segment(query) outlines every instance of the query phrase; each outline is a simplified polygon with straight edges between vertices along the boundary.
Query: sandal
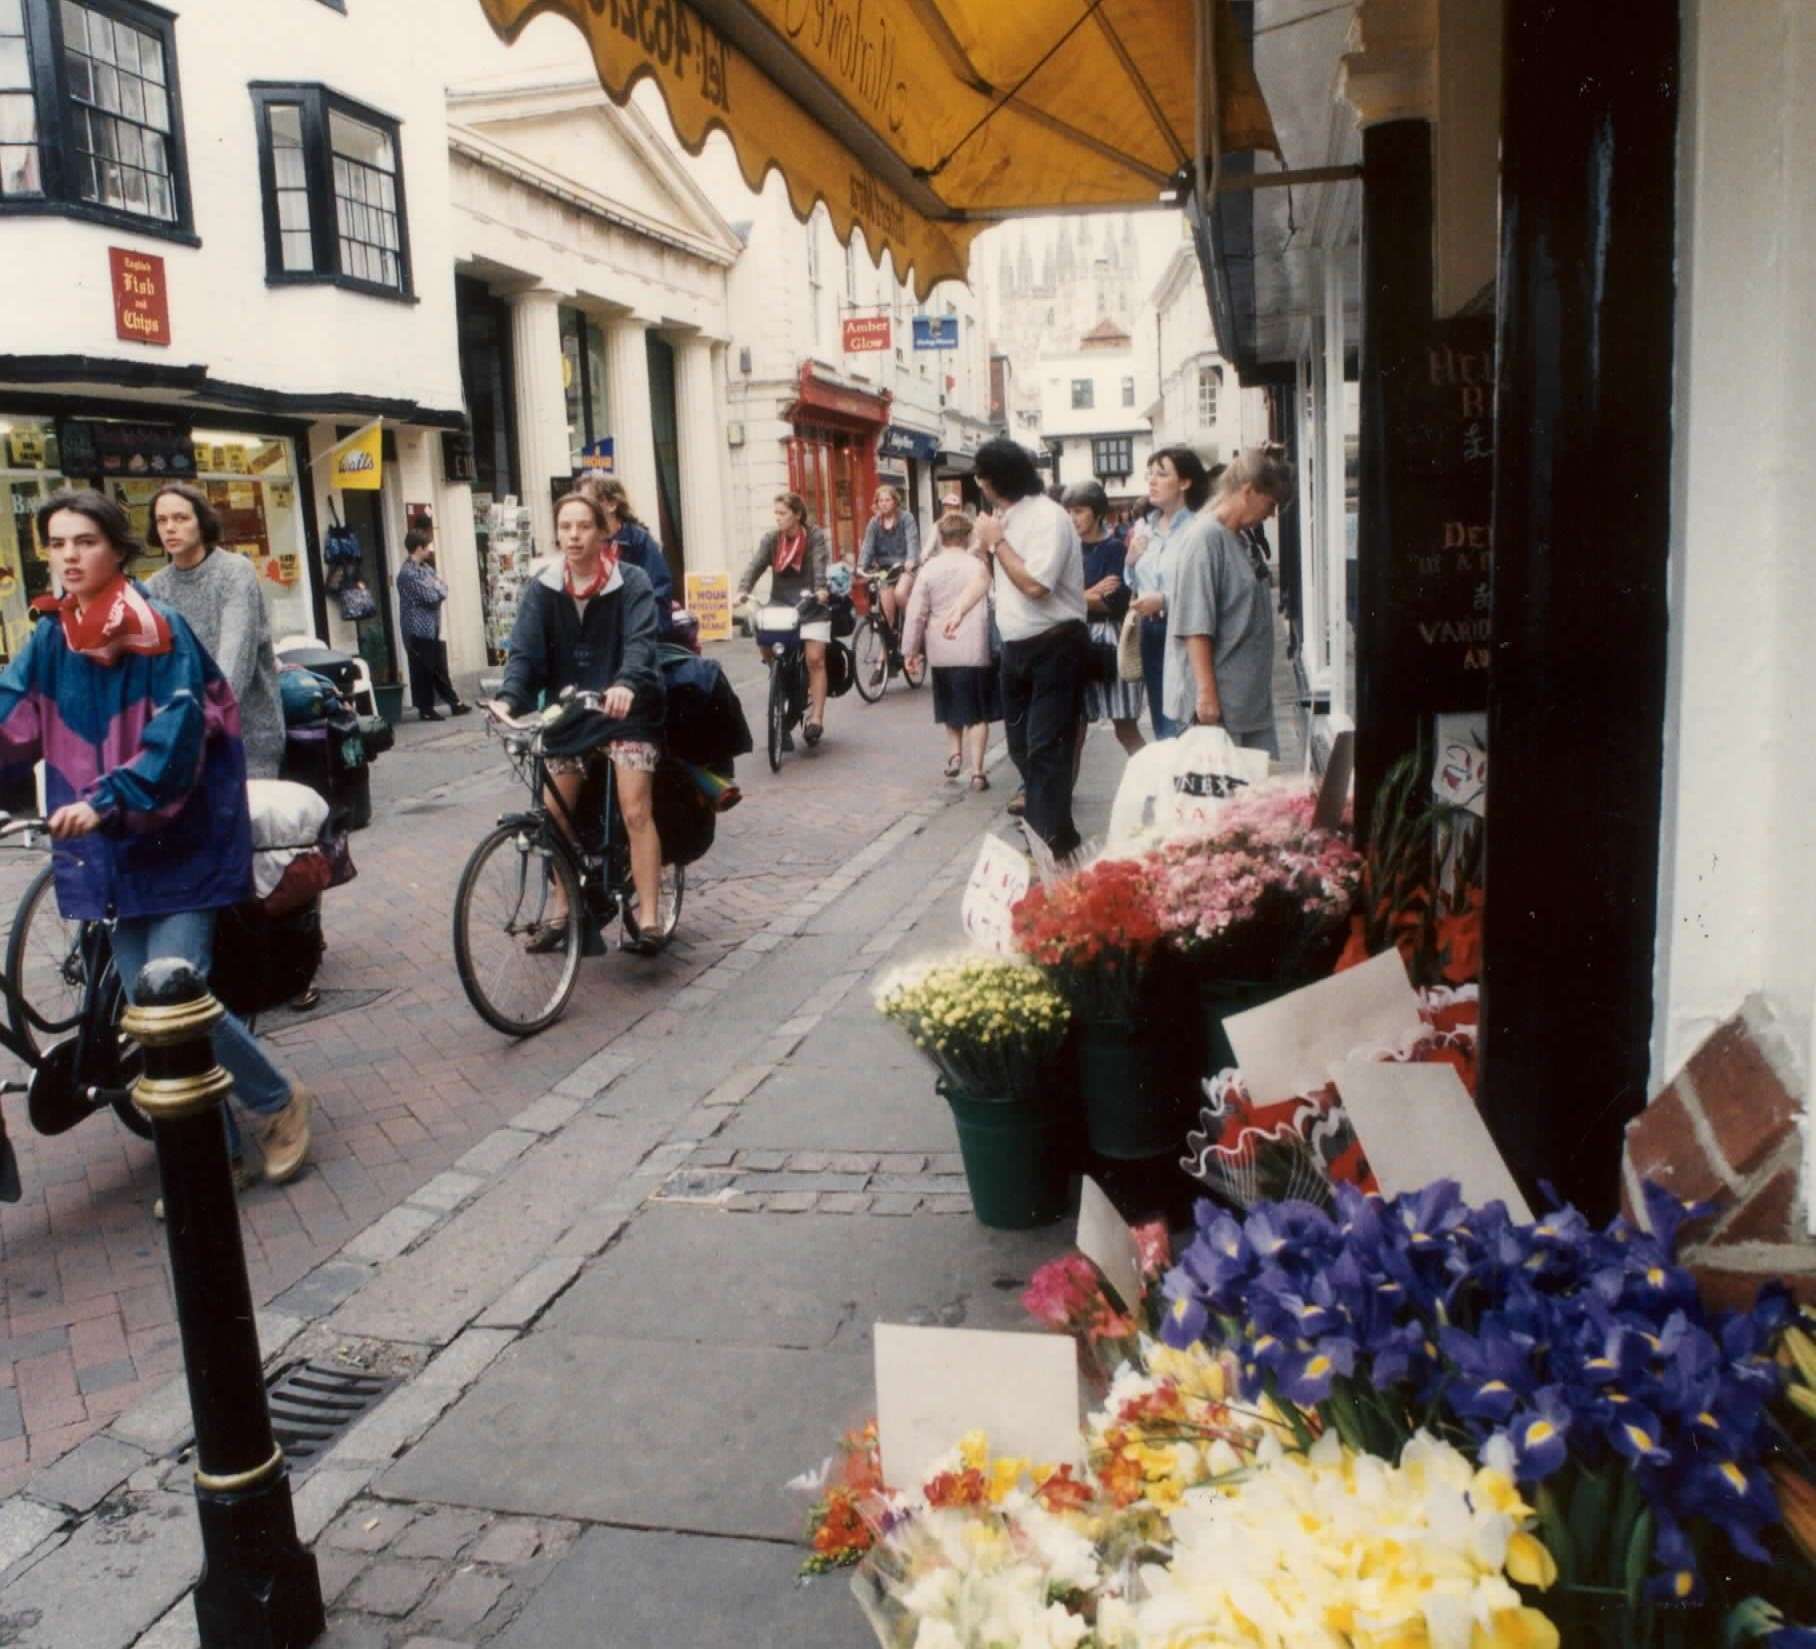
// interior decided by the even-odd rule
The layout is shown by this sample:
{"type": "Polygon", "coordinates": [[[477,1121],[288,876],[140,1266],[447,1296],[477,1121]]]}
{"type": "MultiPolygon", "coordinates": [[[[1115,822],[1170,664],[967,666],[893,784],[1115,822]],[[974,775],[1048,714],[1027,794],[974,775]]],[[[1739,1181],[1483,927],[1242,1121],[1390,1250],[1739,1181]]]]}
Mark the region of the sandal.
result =
{"type": "Polygon", "coordinates": [[[958,778],[962,765],[962,757],[956,754],[948,757],[944,769],[944,776],[949,780],[958,778]]]}
{"type": "Polygon", "coordinates": [[[971,775],[970,786],[973,791],[981,792],[991,789],[987,776],[982,772],[978,772],[971,775]]]}
{"type": "Polygon", "coordinates": [[[812,721],[805,723],[803,731],[806,744],[810,747],[814,747],[819,744],[823,736],[823,725],[812,721]]]}
{"type": "Polygon", "coordinates": [[[525,952],[529,954],[548,954],[564,948],[567,938],[568,924],[565,917],[559,920],[545,922],[532,931],[524,946],[525,952]]]}

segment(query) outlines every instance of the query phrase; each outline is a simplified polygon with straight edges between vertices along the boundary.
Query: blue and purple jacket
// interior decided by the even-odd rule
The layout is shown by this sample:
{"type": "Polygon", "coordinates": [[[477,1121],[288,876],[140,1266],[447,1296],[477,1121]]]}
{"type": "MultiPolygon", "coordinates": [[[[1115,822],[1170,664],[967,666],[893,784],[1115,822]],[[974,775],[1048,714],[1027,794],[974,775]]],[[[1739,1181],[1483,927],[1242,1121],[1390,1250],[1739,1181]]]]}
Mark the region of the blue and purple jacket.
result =
{"type": "Polygon", "coordinates": [[[54,845],[58,905],[65,919],[139,918],[229,906],[251,896],[251,836],[239,712],[231,688],[181,616],[153,602],[171,628],[173,648],[162,656],[129,655],[110,667],[70,651],[58,621],[39,622],[25,647],[0,674],[0,768],[44,759],[46,812],[86,800],[103,818],[100,831],[54,845]]]}

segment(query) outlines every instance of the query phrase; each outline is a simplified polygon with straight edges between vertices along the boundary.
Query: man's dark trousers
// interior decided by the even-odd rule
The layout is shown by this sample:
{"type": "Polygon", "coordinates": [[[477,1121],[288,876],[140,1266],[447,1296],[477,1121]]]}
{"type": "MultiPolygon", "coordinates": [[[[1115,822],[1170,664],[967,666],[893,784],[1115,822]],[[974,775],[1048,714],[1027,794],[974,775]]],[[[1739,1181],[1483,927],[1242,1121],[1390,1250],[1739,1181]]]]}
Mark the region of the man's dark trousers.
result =
{"type": "Polygon", "coordinates": [[[412,702],[418,712],[433,711],[438,693],[451,708],[460,701],[448,675],[445,643],[436,637],[405,636],[405,645],[409,668],[412,702]]]}
{"type": "Polygon", "coordinates": [[[1072,817],[1075,740],[1083,709],[1089,651],[1088,632],[1083,622],[1070,621],[1026,640],[1004,641],[1001,675],[1006,742],[1025,789],[1025,821],[1056,857],[1071,853],[1081,842],[1072,817]]]}

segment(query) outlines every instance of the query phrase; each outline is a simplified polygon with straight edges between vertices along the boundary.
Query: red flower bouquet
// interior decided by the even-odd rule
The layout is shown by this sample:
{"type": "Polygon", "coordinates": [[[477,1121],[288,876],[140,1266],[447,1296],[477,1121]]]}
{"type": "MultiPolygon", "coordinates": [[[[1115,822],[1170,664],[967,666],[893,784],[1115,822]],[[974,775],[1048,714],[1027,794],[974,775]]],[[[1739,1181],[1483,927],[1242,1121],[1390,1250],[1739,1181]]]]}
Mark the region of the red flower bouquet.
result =
{"type": "Polygon", "coordinates": [[[1012,915],[1015,942],[1024,955],[1049,971],[1080,1019],[1132,1023],[1138,1017],[1149,972],[1165,936],[1155,908],[1154,891],[1148,867],[1140,861],[1105,858],[1058,883],[1035,885],[1015,906],[1012,915]]]}

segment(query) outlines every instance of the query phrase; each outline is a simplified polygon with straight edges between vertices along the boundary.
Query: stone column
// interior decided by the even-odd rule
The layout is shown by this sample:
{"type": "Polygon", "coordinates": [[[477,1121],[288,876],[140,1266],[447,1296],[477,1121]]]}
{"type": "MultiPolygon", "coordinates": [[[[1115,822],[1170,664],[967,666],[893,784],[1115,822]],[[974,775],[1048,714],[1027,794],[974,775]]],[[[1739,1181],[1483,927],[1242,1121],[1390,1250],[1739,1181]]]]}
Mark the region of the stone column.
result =
{"type": "Polygon", "coordinates": [[[659,519],[658,488],[653,439],[647,346],[648,322],[630,315],[610,318],[605,323],[607,370],[607,415],[614,443],[615,473],[627,489],[633,508],[653,532],[659,519]]]}
{"type": "Polygon", "coordinates": [[[676,340],[676,393],[682,526],[689,569],[695,572],[717,572],[726,570],[719,451],[724,442],[711,342],[696,335],[676,340]]]}
{"type": "Polygon", "coordinates": [[[512,326],[513,368],[523,500],[530,510],[537,555],[555,552],[551,484],[554,477],[568,475],[570,467],[558,308],[561,297],[552,290],[537,288],[512,294],[509,298],[512,326]]]}

